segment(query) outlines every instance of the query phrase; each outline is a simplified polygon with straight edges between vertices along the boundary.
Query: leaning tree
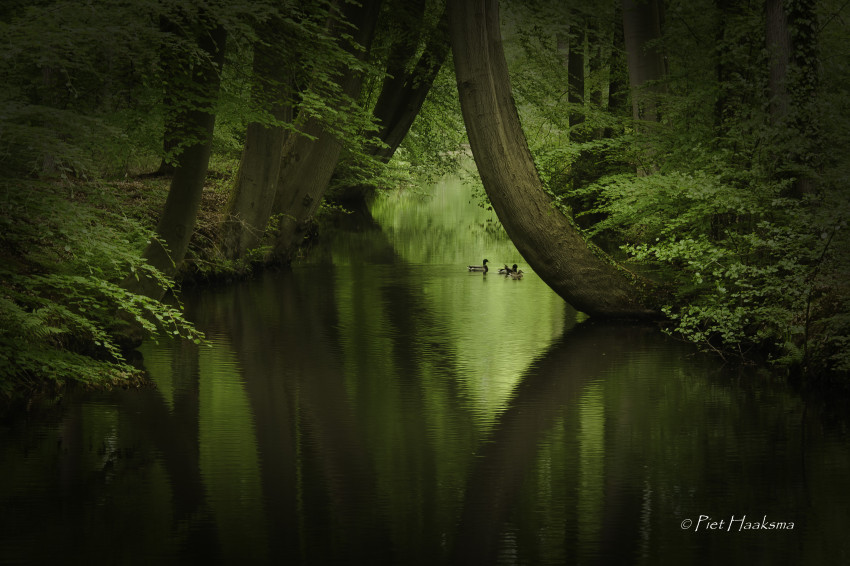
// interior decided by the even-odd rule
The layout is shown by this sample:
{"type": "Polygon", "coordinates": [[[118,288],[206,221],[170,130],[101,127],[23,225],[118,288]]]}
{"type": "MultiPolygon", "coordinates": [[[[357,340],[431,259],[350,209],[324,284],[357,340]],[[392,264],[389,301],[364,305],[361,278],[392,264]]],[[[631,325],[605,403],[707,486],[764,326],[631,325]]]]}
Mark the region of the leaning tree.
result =
{"type": "Polygon", "coordinates": [[[526,141],[511,92],[511,87],[501,39],[498,0],[449,0],[450,34],[462,112],[474,159],[488,197],[507,233],[525,260],[548,285],[574,307],[592,316],[611,317],[652,317],[658,314],[658,288],[649,281],[627,270],[583,237],[571,218],[562,212],[544,190],[526,141]]]}

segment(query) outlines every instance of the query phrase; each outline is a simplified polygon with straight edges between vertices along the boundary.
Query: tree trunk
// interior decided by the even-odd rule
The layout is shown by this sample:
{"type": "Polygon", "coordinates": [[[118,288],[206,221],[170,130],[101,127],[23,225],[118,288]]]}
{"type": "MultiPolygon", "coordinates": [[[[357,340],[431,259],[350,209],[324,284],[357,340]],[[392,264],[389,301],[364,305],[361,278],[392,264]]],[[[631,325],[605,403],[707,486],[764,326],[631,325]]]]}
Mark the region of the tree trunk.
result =
{"type": "MultiPolygon", "coordinates": [[[[410,45],[406,42],[392,50],[396,53],[388,65],[387,72],[389,76],[384,82],[372,113],[380,127],[378,137],[382,144],[373,144],[369,152],[385,164],[389,162],[408,133],[426,98],[450,50],[448,35],[448,16],[445,8],[440,19],[417,62],[410,72],[405,71],[415,54],[417,45],[410,45]]],[[[373,188],[365,186],[351,186],[344,189],[337,199],[350,207],[365,206],[366,198],[373,188]]],[[[414,34],[416,30],[410,29],[409,33],[414,34]]]]}
{"type": "Polygon", "coordinates": [[[812,172],[816,170],[823,151],[819,144],[817,117],[810,112],[808,106],[817,93],[818,78],[817,63],[817,20],[814,0],[797,0],[785,2],[781,0],[767,0],[765,7],[765,32],[768,61],[769,118],[779,137],[778,154],[773,158],[781,165],[778,174],[794,178],[790,193],[797,198],[816,190],[812,172]]]}
{"type": "MultiPolygon", "coordinates": [[[[205,100],[207,105],[187,111],[181,116],[181,133],[194,141],[179,156],[163,211],[156,228],[158,238],[152,241],[144,252],[143,257],[152,265],[167,275],[174,275],[184,259],[195,224],[208,167],[215,119],[214,104],[219,89],[221,68],[223,64],[226,34],[222,27],[209,30],[202,30],[199,35],[199,45],[210,58],[199,63],[193,74],[194,93],[185,93],[196,106],[198,98],[205,100]]],[[[152,281],[143,281],[139,292],[152,296],[161,295],[159,287],[152,281]]]]}
{"type": "Polygon", "coordinates": [[[583,17],[571,26],[569,42],[568,63],[568,100],[571,104],[569,117],[570,137],[572,141],[580,141],[580,137],[575,128],[585,120],[584,110],[585,72],[585,56],[584,49],[586,24],[583,17]]]}
{"type": "Polygon", "coordinates": [[[304,133],[290,136],[283,151],[284,156],[278,176],[273,212],[277,222],[274,242],[269,261],[281,261],[287,264],[291,259],[291,254],[298,245],[306,230],[307,224],[317,211],[338,162],[342,146],[338,140],[323,129],[317,120],[311,118],[304,127],[299,129],[304,133]]]}
{"type": "MultiPolygon", "coordinates": [[[[164,113],[162,153],[160,164],[154,175],[161,176],[172,175],[175,170],[173,156],[178,144],[179,111],[178,106],[179,89],[174,74],[184,69],[180,56],[174,51],[174,46],[163,40],[159,48],[159,60],[163,73],[163,96],[162,100],[164,113]]],[[[159,16],[159,31],[164,35],[172,35],[185,39],[182,30],[171,19],[164,15],[159,16]]]]}
{"type": "MultiPolygon", "coordinates": [[[[422,32],[422,22],[425,12],[425,0],[397,0],[391,7],[394,22],[400,27],[395,33],[396,39],[390,47],[386,67],[387,75],[381,84],[381,90],[373,111],[373,115],[380,127],[379,137],[382,141],[389,136],[389,131],[392,126],[392,120],[399,107],[398,100],[403,96],[406,84],[411,75],[406,71],[409,64],[416,54],[422,32]]],[[[389,151],[377,144],[369,151],[374,155],[382,156],[389,151]]]]}
{"type": "Polygon", "coordinates": [[[766,43],[769,62],[769,69],[768,84],[770,96],[769,112],[772,123],[777,124],[787,115],[789,106],[789,96],[787,88],[787,80],[788,68],[791,57],[791,36],[785,11],[782,4],[782,0],[767,0],[765,7],[765,21],[766,43]]]}
{"type": "Polygon", "coordinates": [[[658,0],[648,0],[640,3],[636,0],[623,0],[623,25],[632,101],[633,117],[635,121],[657,122],[659,118],[656,98],[660,89],[655,83],[665,76],[665,65],[663,55],[659,47],[650,45],[661,38],[661,16],[658,0]]]}
{"type": "MultiPolygon", "coordinates": [[[[286,137],[285,126],[252,123],[247,126],[246,139],[235,184],[229,201],[225,220],[223,224],[222,247],[224,255],[229,259],[243,258],[248,249],[258,246],[270,218],[281,165],[281,157],[286,137]]],[[[292,107],[287,102],[290,95],[284,64],[279,60],[280,52],[273,48],[280,40],[276,37],[270,23],[260,30],[264,37],[255,46],[253,62],[253,73],[257,83],[254,89],[254,99],[259,105],[271,108],[272,117],[279,122],[287,123],[292,121],[292,107]]]]}
{"type": "Polygon", "coordinates": [[[401,82],[388,89],[386,83],[378,99],[373,113],[381,125],[380,139],[388,147],[378,148],[375,154],[385,163],[390,160],[405,137],[419,112],[450,49],[448,37],[448,13],[444,11],[434,32],[411,73],[401,75],[401,82]]]}
{"type": "MultiPolygon", "coordinates": [[[[611,56],[613,49],[613,33],[611,29],[614,24],[613,15],[610,20],[605,17],[601,17],[591,20],[589,26],[589,37],[588,62],[589,74],[592,79],[590,91],[590,106],[600,111],[608,111],[611,88],[611,56]]],[[[598,139],[606,137],[606,131],[605,127],[598,127],[592,134],[593,138],[598,139]]]]}
{"type": "MultiPolygon", "coordinates": [[[[273,213],[278,222],[273,247],[267,261],[277,261],[290,262],[293,250],[299,245],[308,224],[319,207],[339,158],[342,147],[341,142],[323,128],[319,121],[312,117],[307,119],[300,129],[303,133],[290,136],[284,148],[273,209],[273,213]]],[[[357,53],[359,58],[366,59],[373,37],[381,0],[363,0],[361,5],[347,4],[345,19],[355,27],[351,38],[364,49],[361,50],[349,43],[346,48],[357,53]]],[[[363,78],[360,73],[347,68],[342,73],[340,84],[342,92],[353,99],[357,99],[363,78]]]]}
{"type": "Polygon", "coordinates": [[[647,317],[657,315],[651,283],[618,266],[594,246],[586,242],[571,220],[562,213],[544,191],[522,131],[512,94],[502,44],[497,0],[450,0],[450,32],[462,111],[473,155],[487,194],[502,224],[525,260],[548,285],[574,307],[590,315],[604,317],[647,317]]]}
{"type": "Polygon", "coordinates": [[[255,247],[260,243],[270,216],[280,170],[282,151],[287,134],[282,126],[271,126],[252,122],[247,128],[245,143],[233,191],[227,206],[226,218],[222,227],[221,245],[224,256],[229,259],[243,258],[248,250],[255,247]]]}

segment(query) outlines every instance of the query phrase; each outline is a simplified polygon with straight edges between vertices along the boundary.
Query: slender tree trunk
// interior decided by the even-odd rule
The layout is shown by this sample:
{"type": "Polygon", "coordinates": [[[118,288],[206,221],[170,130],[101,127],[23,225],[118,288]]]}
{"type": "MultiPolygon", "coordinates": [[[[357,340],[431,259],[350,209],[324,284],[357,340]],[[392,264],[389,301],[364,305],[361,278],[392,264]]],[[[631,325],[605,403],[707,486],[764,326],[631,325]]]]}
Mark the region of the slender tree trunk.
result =
{"type": "Polygon", "coordinates": [[[716,47],[715,73],[718,87],[718,93],[714,108],[714,117],[715,125],[719,131],[725,134],[725,120],[728,109],[729,86],[727,83],[729,75],[728,63],[726,61],[729,51],[729,44],[726,37],[733,2],[729,0],[713,0],[718,16],[718,24],[714,33],[714,39],[716,47]]]}
{"type": "MultiPolygon", "coordinates": [[[[299,245],[309,223],[321,203],[339,158],[342,147],[341,142],[323,128],[319,121],[309,117],[300,129],[304,133],[290,136],[284,148],[284,155],[279,173],[273,213],[277,220],[277,231],[268,261],[290,262],[292,251],[299,245]]],[[[381,0],[363,0],[360,5],[346,4],[346,20],[354,25],[353,40],[365,49],[359,50],[349,42],[347,49],[358,52],[358,57],[366,58],[373,37],[381,0]]],[[[362,80],[361,73],[349,69],[342,72],[340,83],[343,93],[355,100],[360,92],[362,80]]]]}
{"type": "MultiPolygon", "coordinates": [[[[158,238],[152,241],[142,255],[152,265],[168,275],[174,275],[185,256],[195,223],[208,167],[215,119],[213,105],[219,89],[221,68],[223,64],[226,34],[222,27],[200,31],[199,45],[210,58],[197,64],[193,74],[195,93],[186,93],[195,106],[199,97],[207,101],[208,106],[186,111],[181,120],[181,134],[194,141],[180,154],[163,211],[156,228],[158,238]]],[[[153,281],[142,281],[140,291],[151,296],[161,294],[158,287],[153,281]]]]}
{"type": "Polygon", "coordinates": [[[584,55],[585,39],[585,22],[582,20],[571,25],[571,31],[569,41],[568,66],[568,101],[572,104],[569,117],[570,137],[573,141],[578,141],[580,137],[577,133],[576,128],[579,124],[583,123],[585,119],[583,106],[584,102],[585,80],[585,59],[584,55]]]}
{"type": "Polygon", "coordinates": [[[791,36],[785,11],[782,4],[782,0],[767,0],[765,6],[765,27],[767,48],[769,63],[768,85],[770,96],[770,120],[775,124],[779,122],[787,115],[789,106],[789,96],[787,88],[788,67],[791,59],[791,36]]]}
{"type": "MultiPolygon", "coordinates": [[[[258,245],[266,228],[274,201],[286,133],[284,126],[255,123],[248,124],[244,147],[235,184],[229,201],[222,232],[222,247],[225,257],[232,259],[243,258],[247,250],[258,245]]],[[[256,103],[271,108],[272,117],[276,120],[285,123],[292,121],[292,106],[288,103],[291,86],[286,76],[286,65],[280,61],[279,51],[273,47],[281,40],[276,38],[271,23],[260,29],[264,39],[254,46],[253,68],[257,83],[253,95],[256,103]]]]}
{"type": "Polygon", "coordinates": [[[767,0],[765,7],[765,32],[768,61],[769,118],[779,137],[777,141],[778,154],[773,158],[781,164],[779,174],[793,177],[792,194],[798,197],[815,190],[815,184],[812,176],[822,153],[817,134],[818,126],[816,117],[807,108],[817,94],[818,77],[817,64],[817,22],[814,0],[767,0]]]}
{"type": "Polygon", "coordinates": [[[655,82],[665,77],[665,62],[660,48],[651,44],[661,38],[661,14],[658,0],[648,0],[641,2],[634,0],[622,0],[623,24],[632,101],[633,117],[635,121],[655,122],[659,119],[656,99],[660,89],[655,82]]]}
{"type": "Polygon", "coordinates": [[[548,285],[574,307],[590,315],[606,317],[644,317],[657,315],[650,283],[618,266],[594,246],[586,242],[571,220],[562,213],[544,191],[522,130],[512,95],[502,44],[497,0],[450,0],[450,31],[462,111],[474,158],[490,201],[507,232],[525,260],[548,285]]]}
{"type": "MultiPolygon", "coordinates": [[[[602,16],[591,21],[589,28],[588,54],[589,58],[588,68],[591,79],[591,87],[589,91],[591,107],[601,111],[607,111],[609,107],[611,84],[611,55],[613,48],[613,34],[610,29],[613,24],[613,16],[610,21],[602,16]]],[[[606,136],[605,128],[594,129],[593,137],[599,139],[606,136]]]]}
{"type": "Polygon", "coordinates": [[[373,113],[381,125],[380,139],[388,147],[378,148],[375,154],[384,162],[388,162],[404,139],[419,112],[450,49],[448,34],[448,15],[445,10],[434,32],[413,70],[409,73],[402,74],[400,84],[396,84],[391,88],[383,88],[373,113]]]}
{"type": "MultiPolygon", "coordinates": [[[[165,80],[163,80],[163,104],[164,114],[162,156],[160,163],[155,175],[162,176],[174,174],[175,169],[172,155],[178,144],[179,111],[178,106],[179,88],[175,79],[175,73],[182,69],[183,65],[173,47],[164,42],[159,49],[159,59],[165,80]]],[[[169,34],[183,38],[183,33],[179,26],[162,14],[159,19],[159,29],[162,34],[169,34]]]]}
{"type": "MultiPolygon", "coordinates": [[[[378,138],[382,144],[373,144],[369,151],[383,163],[389,162],[408,133],[426,98],[450,50],[448,35],[448,17],[445,10],[412,71],[405,71],[415,54],[416,45],[410,46],[406,41],[407,49],[398,48],[393,50],[400,56],[393,57],[387,69],[388,78],[384,82],[372,113],[380,127],[378,138]]],[[[338,200],[349,206],[365,206],[366,196],[372,191],[372,187],[360,186],[352,186],[343,190],[338,200]]]]}
{"type": "MultiPolygon", "coordinates": [[[[614,17],[614,23],[609,30],[611,34],[607,63],[611,70],[608,75],[609,82],[608,87],[608,112],[614,114],[622,114],[629,103],[628,89],[629,91],[628,79],[624,82],[622,77],[628,77],[628,66],[626,61],[626,68],[622,69],[622,61],[619,52],[625,47],[625,41],[623,25],[622,7],[621,3],[614,3],[613,7],[614,17]]],[[[609,126],[605,132],[605,137],[613,136],[613,131],[609,126]]]]}

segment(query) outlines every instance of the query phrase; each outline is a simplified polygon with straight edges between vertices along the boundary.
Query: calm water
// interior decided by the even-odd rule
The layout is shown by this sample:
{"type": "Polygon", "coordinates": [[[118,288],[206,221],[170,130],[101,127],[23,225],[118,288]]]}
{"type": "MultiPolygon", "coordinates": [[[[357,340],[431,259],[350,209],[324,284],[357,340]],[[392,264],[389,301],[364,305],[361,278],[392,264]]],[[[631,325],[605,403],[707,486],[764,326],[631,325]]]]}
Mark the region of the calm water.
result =
{"type": "Polygon", "coordinates": [[[58,408],[0,427],[0,564],[673,564],[850,564],[850,445],[846,419],[828,419],[770,377],[730,371],[649,327],[595,324],[565,305],[531,271],[461,184],[439,185],[430,197],[407,195],[383,198],[372,207],[375,223],[349,218],[326,230],[321,249],[294,269],[232,286],[189,292],[184,296],[191,318],[210,335],[212,348],[185,343],[145,344],[141,354],[157,389],[72,395],[58,408]],[[528,275],[520,281],[467,272],[464,266],[487,257],[495,265],[519,263],[528,275]],[[787,527],[755,530],[763,523],[787,527]]]}

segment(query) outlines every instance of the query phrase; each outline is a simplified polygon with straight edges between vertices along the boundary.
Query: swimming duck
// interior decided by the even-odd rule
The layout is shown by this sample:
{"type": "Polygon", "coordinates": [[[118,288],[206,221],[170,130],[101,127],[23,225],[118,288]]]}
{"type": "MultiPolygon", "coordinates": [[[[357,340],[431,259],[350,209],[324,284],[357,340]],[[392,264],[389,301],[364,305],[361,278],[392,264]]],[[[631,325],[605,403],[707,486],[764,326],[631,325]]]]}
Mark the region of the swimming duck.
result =
{"type": "Polygon", "coordinates": [[[498,271],[499,274],[508,275],[517,272],[517,264],[513,264],[512,268],[509,267],[505,264],[504,268],[500,268],[498,271]]]}
{"type": "Polygon", "coordinates": [[[522,279],[523,275],[523,271],[519,270],[515,272],[511,272],[510,275],[512,279],[522,279]]]}
{"type": "Polygon", "coordinates": [[[487,264],[489,260],[485,259],[483,261],[483,265],[478,266],[474,265],[469,265],[468,268],[469,271],[482,271],[486,273],[488,270],[487,264]]]}

